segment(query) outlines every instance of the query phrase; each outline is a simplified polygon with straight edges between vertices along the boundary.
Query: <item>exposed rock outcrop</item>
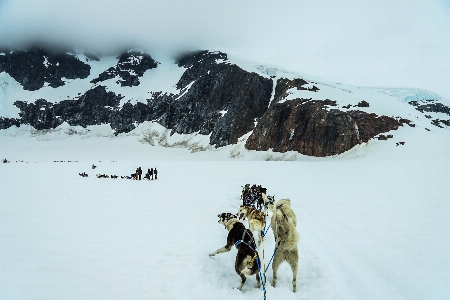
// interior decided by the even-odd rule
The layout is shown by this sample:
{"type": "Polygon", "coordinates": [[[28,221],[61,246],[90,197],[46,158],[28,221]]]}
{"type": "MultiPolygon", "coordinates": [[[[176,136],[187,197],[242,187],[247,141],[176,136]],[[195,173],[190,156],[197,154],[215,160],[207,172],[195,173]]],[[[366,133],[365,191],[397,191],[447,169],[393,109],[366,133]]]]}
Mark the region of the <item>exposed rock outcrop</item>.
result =
{"type": "Polygon", "coordinates": [[[283,78],[279,78],[281,79],[278,79],[276,84],[275,91],[274,100],[273,98],[272,104],[278,103],[278,102],[287,97],[290,89],[295,88],[298,90],[306,90],[310,91],[315,92],[319,91],[319,87],[318,89],[314,84],[312,87],[307,88],[303,86],[310,84],[311,83],[301,78],[292,79],[283,78]]]}
{"type": "Polygon", "coordinates": [[[9,128],[13,126],[19,127],[21,123],[21,119],[13,118],[8,118],[0,117],[0,130],[9,128]]]}
{"type": "MultiPolygon", "coordinates": [[[[427,100],[423,101],[413,101],[409,102],[409,104],[414,106],[417,110],[423,113],[427,112],[440,113],[445,114],[450,116],[450,107],[447,106],[441,103],[436,103],[435,100],[427,100]]],[[[447,126],[450,126],[450,119],[445,120],[442,120],[438,118],[434,119],[433,120],[431,115],[425,115],[426,118],[431,119],[431,124],[438,127],[443,128],[445,127],[440,124],[443,124],[447,126]]]]}
{"type": "Polygon", "coordinates": [[[139,77],[142,77],[145,72],[150,69],[156,68],[158,64],[149,54],[143,53],[136,51],[131,51],[122,54],[118,57],[119,59],[118,63],[114,66],[103,72],[96,78],[90,81],[92,83],[96,83],[111,79],[117,76],[122,78],[116,82],[122,86],[137,86],[140,84],[139,77]]]}
{"type": "Polygon", "coordinates": [[[422,104],[418,101],[412,101],[408,103],[414,106],[415,106],[416,110],[417,110],[423,113],[426,112],[431,112],[442,113],[446,114],[450,116],[450,107],[447,106],[441,103],[434,103],[434,100],[431,100],[427,101],[420,101],[424,104],[422,104]]]}
{"type": "Polygon", "coordinates": [[[199,131],[202,135],[211,133],[210,144],[218,147],[236,143],[240,137],[253,129],[255,120],[263,115],[268,106],[272,90],[272,80],[262,77],[255,73],[250,73],[227,61],[227,54],[219,52],[202,51],[181,57],[178,62],[179,66],[187,68],[177,84],[177,88],[181,89],[181,95],[175,98],[171,102],[166,104],[167,109],[160,119],[160,123],[174,132],[187,134],[199,131]]]}
{"type": "Polygon", "coordinates": [[[328,110],[325,106],[322,101],[306,101],[301,99],[297,99],[272,105],[260,121],[247,141],[245,147],[250,150],[258,150],[263,151],[271,149],[277,152],[284,152],[293,150],[306,155],[320,157],[338,154],[348,150],[359,143],[357,127],[355,121],[346,113],[336,109],[328,110]]]}
{"type": "MultiPolygon", "coordinates": [[[[358,110],[346,112],[355,122],[356,122],[359,134],[360,142],[368,142],[372,138],[381,133],[387,132],[391,130],[396,130],[399,126],[403,126],[401,122],[394,118],[386,116],[379,116],[374,113],[368,113],[358,110]]],[[[406,123],[410,120],[401,119],[405,121],[402,123],[406,123]]]]}
{"type": "Polygon", "coordinates": [[[370,107],[370,105],[367,101],[363,100],[361,101],[357,104],[357,107],[361,107],[362,108],[366,107],[370,107]]]}
{"type": "Polygon", "coordinates": [[[21,101],[16,101],[15,104],[20,110],[21,124],[29,124],[38,130],[55,128],[65,121],[72,126],[79,126],[86,127],[90,125],[97,125],[110,122],[110,115],[112,110],[117,109],[121,98],[112,92],[107,92],[104,86],[97,86],[88,91],[77,100],[65,100],[54,104],[49,102],[44,99],[39,99],[32,103],[21,101]]]}
{"type": "Polygon", "coordinates": [[[245,147],[250,150],[265,151],[271,149],[276,152],[297,151],[302,154],[320,157],[340,154],[363,142],[365,142],[383,132],[396,129],[403,124],[394,118],[357,111],[344,112],[337,109],[327,109],[325,101],[314,101],[302,99],[297,99],[272,105],[260,121],[247,140],[245,147]]]}
{"type": "Polygon", "coordinates": [[[29,50],[6,51],[0,57],[0,72],[6,72],[18,82],[22,85],[25,90],[33,91],[42,88],[47,82],[49,86],[55,88],[64,85],[62,78],[70,79],[85,78],[89,76],[90,72],[90,66],[81,61],[74,55],[68,53],[58,52],[53,52],[40,48],[36,47],[29,50]]]}

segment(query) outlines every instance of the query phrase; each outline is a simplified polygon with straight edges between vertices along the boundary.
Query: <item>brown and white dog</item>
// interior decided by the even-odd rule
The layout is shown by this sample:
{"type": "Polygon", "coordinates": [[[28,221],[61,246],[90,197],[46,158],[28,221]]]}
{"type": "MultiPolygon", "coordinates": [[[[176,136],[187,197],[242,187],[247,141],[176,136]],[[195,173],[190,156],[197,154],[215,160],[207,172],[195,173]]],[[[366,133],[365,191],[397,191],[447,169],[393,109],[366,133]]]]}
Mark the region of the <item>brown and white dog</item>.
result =
{"type": "Polygon", "coordinates": [[[261,232],[264,229],[265,225],[265,221],[266,215],[265,213],[258,210],[251,206],[246,205],[242,205],[239,207],[238,214],[239,220],[243,220],[248,219],[249,227],[250,231],[254,232],[255,230],[258,231],[258,245],[260,245],[262,241],[262,237],[261,232]]]}
{"type": "Polygon", "coordinates": [[[287,261],[291,267],[293,274],[293,292],[296,292],[296,278],[298,270],[298,260],[299,258],[297,245],[299,240],[299,236],[296,228],[297,222],[296,216],[294,212],[291,208],[290,201],[289,199],[281,199],[274,205],[269,206],[273,212],[271,220],[271,226],[274,234],[276,246],[276,251],[274,256],[272,265],[273,273],[273,279],[272,286],[276,287],[277,277],[277,270],[279,266],[283,261],[287,261]]]}
{"type": "Polygon", "coordinates": [[[237,216],[230,213],[223,213],[218,215],[219,219],[218,223],[224,225],[228,232],[227,242],[225,246],[208,255],[211,257],[224,252],[229,252],[234,245],[238,250],[235,261],[235,271],[241,278],[241,283],[238,289],[241,290],[246,281],[246,275],[256,275],[257,287],[260,288],[260,279],[258,271],[259,257],[256,249],[256,245],[251,231],[245,228],[244,224],[237,219],[237,216]]]}

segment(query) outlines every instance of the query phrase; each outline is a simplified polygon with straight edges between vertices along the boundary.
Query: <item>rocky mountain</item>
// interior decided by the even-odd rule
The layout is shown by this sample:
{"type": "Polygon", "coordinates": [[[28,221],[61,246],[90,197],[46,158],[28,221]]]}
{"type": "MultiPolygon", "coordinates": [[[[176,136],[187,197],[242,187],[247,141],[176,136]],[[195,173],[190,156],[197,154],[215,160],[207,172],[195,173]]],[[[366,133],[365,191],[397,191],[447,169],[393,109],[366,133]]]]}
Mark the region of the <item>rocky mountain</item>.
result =
{"type": "Polygon", "coordinates": [[[85,128],[93,125],[108,124],[116,135],[133,131],[139,125],[148,122],[155,122],[169,130],[171,135],[176,133],[182,135],[197,134],[209,137],[209,144],[217,148],[242,142],[248,150],[284,152],[295,151],[306,155],[323,157],[342,153],[361,143],[367,143],[370,139],[383,138],[383,134],[407,125],[412,131],[416,120],[428,119],[429,124],[445,130],[449,125],[450,108],[439,102],[439,97],[431,92],[418,89],[364,89],[326,81],[309,75],[303,75],[264,66],[232,61],[227,54],[220,52],[201,51],[183,54],[173,63],[160,63],[143,51],[135,50],[125,52],[115,57],[104,57],[86,53],[54,51],[37,47],[25,50],[0,51],[0,129],[4,130],[12,126],[30,125],[37,130],[54,129],[64,123],[85,128]]]}
{"type": "Polygon", "coordinates": [[[24,87],[23,89],[31,91],[37,90],[41,88],[46,84],[54,88],[64,85],[62,78],[73,79],[89,77],[90,71],[90,66],[71,55],[61,52],[53,52],[40,48],[34,48],[27,50],[22,50],[7,52],[3,52],[0,58],[0,72],[6,72],[24,87]]]}
{"type": "Polygon", "coordinates": [[[92,83],[96,83],[104,81],[109,79],[113,79],[117,76],[121,79],[116,82],[123,86],[137,86],[140,84],[139,77],[142,77],[147,70],[157,67],[157,63],[151,56],[147,54],[134,51],[130,51],[122,54],[118,57],[119,61],[116,65],[103,72],[96,78],[90,81],[92,83]]]}

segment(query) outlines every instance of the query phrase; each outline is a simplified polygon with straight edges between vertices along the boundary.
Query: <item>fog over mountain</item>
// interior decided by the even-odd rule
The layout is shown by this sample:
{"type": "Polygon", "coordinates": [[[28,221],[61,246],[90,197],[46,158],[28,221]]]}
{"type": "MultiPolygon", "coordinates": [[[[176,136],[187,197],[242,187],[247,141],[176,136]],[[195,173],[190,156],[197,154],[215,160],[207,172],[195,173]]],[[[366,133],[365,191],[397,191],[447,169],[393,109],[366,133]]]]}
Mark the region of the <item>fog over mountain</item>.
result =
{"type": "Polygon", "coordinates": [[[87,49],[102,52],[113,52],[132,47],[143,47],[159,61],[176,56],[183,52],[198,49],[220,50],[249,60],[275,65],[344,83],[364,86],[413,87],[428,89],[441,95],[445,100],[450,98],[450,10],[450,6],[446,0],[426,1],[386,1],[382,0],[346,1],[256,1],[252,0],[184,1],[153,1],[133,0],[125,2],[94,0],[65,1],[43,0],[32,2],[24,0],[1,0],[0,5],[0,47],[24,47],[36,42],[87,49]]]}

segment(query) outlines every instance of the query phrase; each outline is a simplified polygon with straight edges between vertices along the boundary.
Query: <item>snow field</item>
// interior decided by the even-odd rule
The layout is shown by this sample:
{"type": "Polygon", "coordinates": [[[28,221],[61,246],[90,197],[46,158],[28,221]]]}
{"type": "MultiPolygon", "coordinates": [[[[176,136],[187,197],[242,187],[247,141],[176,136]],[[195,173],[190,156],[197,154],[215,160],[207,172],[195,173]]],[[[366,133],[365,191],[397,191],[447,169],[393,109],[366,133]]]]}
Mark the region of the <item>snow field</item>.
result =
{"type": "MultiPolygon", "coordinates": [[[[148,147],[149,157],[136,156],[136,160],[100,161],[96,170],[89,169],[94,161],[15,163],[1,164],[0,239],[0,290],[2,299],[227,299],[263,299],[262,291],[255,288],[256,280],[250,276],[242,292],[235,290],[240,280],[234,269],[235,250],[209,258],[209,253],[225,245],[227,232],[217,221],[217,213],[237,211],[241,186],[247,183],[262,184],[275,199],[290,198],[298,220],[300,262],[296,294],[291,292],[292,272],[285,262],[279,269],[279,282],[276,288],[271,287],[272,271],[268,270],[267,299],[446,299],[450,294],[450,218],[448,158],[415,160],[332,160],[319,162],[191,161],[179,157],[172,161],[150,159],[158,147],[148,147]],[[138,167],[158,167],[158,181],[137,181],[118,179],[96,179],[94,173],[124,175],[131,174],[138,167]],[[84,171],[90,175],[87,179],[77,175],[84,171]]],[[[268,263],[274,247],[273,236],[270,230],[265,242],[265,258],[268,263]]],[[[97,149],[82,149],[77,150],[86,153],[97,149]]]]}

